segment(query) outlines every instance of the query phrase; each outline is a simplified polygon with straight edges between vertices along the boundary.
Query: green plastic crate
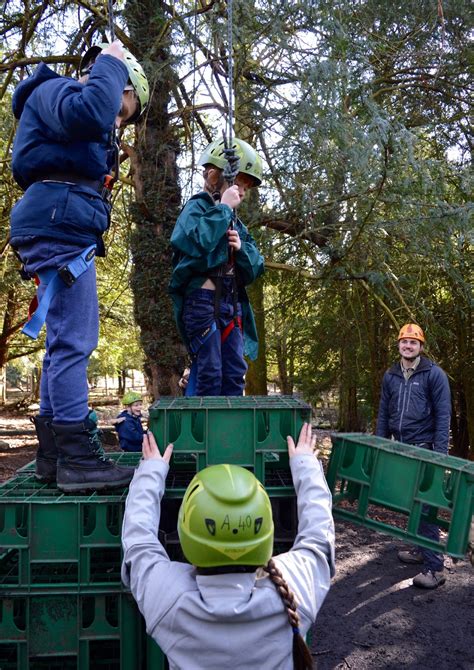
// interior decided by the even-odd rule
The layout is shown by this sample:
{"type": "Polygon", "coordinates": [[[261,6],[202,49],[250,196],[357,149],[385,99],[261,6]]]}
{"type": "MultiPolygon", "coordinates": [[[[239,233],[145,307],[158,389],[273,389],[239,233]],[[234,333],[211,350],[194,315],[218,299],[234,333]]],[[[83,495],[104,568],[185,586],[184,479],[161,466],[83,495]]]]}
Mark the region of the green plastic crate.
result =
{"type": "Polygon", "coordinates": [[[163,397],[151,406],[149,424],[160,448],[164,448],[170,441],[175,445],[171,469],[178,473],[182,471],[195,472],[215,463],[233,463],[249,468],[271,493],[283,489],[282,494],[289,493],[292,487],[289,471],[286,437],[290,434],[296,441],[303,423],[310,420],[311,410],[309,405],[291,396],[247,396],[243,397],[197,397],[183,398],[163,397]]]}
{"type": "MultiPolygon", "coordinates": [[[[50,595],[3,598],[0,603],[0,669],[19,670],[37,669],[88,670],[104,669],[115,670],[145,669],[149,667],[146,655],[148,646],[142,618],[135,603],[129,594],[122,593],[87,596],[65,593],[50,595]]],[[[165,657],[155,644],[153,668],[160,670],[165,669],[165,657]]]]}
{"type": "Polygon", "coordinates": [[[81,585],[97,592],[115,587],[120,581],[121,531],[126,489],[115,495],[100,494],[65,496],[55,486],[39,484],[32,475],[25,471],[0,486],[0,587],[31,589],[81,585]]]}
{"type": "MultiPolygon", "coordinates": [[[[124,505],[128,489],[88,494],[63,494],[55,485],[38,483],[34,478],[34,462],[22,468],[16,476],[0,486],[0,590],[16,595],[60,592],[65,588],[85,594],[112,592],[120,587],[121,541],[120,536],[124,505]]],[[[211,463],[226,462],[237,463],[252,470],[265,485],[271,498],[282,499],[276,519],[276,529],[286,525],[278,520],[283,514],[287,499],[295,496],[288,464],[286,436],[291,434],[296,441],[303,423],[310,419],[310,406],[292,397],[220,397],[216,398],[162,398],[150,411],[151,426],[161,448],[171,441],[175,443],[175,452],[166,484],[161,525],[165,537],[175,532],[180,500],[195,472],[211,463]]],[[[107,455],[121,465],[136,466],[141,458],[141,454],[118,452],[107,455]]],[[[287,531],[277,530],[276,540],[291,541],[296,531],[296,521],[287,531]]]]}
{"type": "Polygon", "coordinates": [[[370,435],[341,433],[332,436],[333,447],[327,472],[327,482],[333,494],[333,509],[335,516],[353,521],[402,538],[421,546],[462,558],[467,551],[469,530],[474,509],[474,463],[458,458],[370,435]],[[427,521],[439,525],[446,533],[446,537],[437,542],[428,539],[419,534],[418,529],[422,515],[427,521]],[[399,524],[388,522],[383,513],[388,510],[399,513],[399,524]]]}
{"type": "Polygon", "coordinates": [[[146,662],[143,670],[169,670],[169,665],[166,657],[160,648],[156,643],[150,636],[146,636],[146,662]]]}
{"type": "MultiPolygon", "coordinates": [[[[0,591],[7,594],[45,593],[62,592],[65,588],[86,594],[103,593],[120,589],[121,543],[121,530],[125,500],[128,489],[120,490],[114,494],[64,495],[55,486],[42,484],[36,481],[32,473],[33,464],[0,487],[0,591]]],[[[167,481],[168,490],[163,499],[160,526],[162,541],[176,534],[178,514],[184,485],[188,484],[194,473],[189,471],[175,473],[171,471],[167,481]]],[[[275,541],[294,539],[297,527],[296,501],[293,488],[290,495],[283,495],[283,487],[277,487],[278,495],[270,495],[275,526],[275,541]]]]}

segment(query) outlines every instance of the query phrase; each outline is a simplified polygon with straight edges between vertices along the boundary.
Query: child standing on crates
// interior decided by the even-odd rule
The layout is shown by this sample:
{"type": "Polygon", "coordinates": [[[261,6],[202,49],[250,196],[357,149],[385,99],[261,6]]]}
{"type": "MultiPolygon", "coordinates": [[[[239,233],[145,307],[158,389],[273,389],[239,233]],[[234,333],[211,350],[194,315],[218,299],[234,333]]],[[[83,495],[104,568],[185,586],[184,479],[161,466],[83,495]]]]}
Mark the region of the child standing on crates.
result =
{"type": "Polygon", "coordinates": [[[140,394],[134,391],[129,391],[123,395],[122,404],[126,407],[114,421],[115,427],[119,437],[120,448],[125,451],[130,452],[140,452],[142,447],[144,432],[141,420],[142,418],[142,398],[140,394]]]}
{"type": "Polygon", "coordinates": [[[168,445],[162,457],[151,432],[144,436],[143,457],[132,482],[126,504],[122,534],[124,557],[122,568],[122,579],[133,595],[146,622],[147,631],[166,654],[171,669],[202,670],[219,668],[273,670],[305,670],[313,667],[311,655],[303,639],[314,621],[328,591],[334,570],[334,528],[330,493],[325,480],[322,467],[314,451],[315,443],[310,424],[304,424],[296,445],[291,437],[287,438],[290,465],[298,503],[298,529],[296,538],[290,551],[272,557],[274,530],[271,503],[265,490],[252,473],[237,465],[214,465],[198,472],[185,492],[178,517],[178,532],[182,550],[189,563],[171,561],[158,538],[160,511],[173,445],[168,445]]]}
{"type": "Polygon", "coordinates": [[[115,128],[135,122],[145,109],[149,98],[148,82],[140,63],[116,40],[110,45],[92,46],[81,59],[79,80],[61,76],[41,63],[32,75],[19,84],[13,95],[13,111],[18,123],[12,157],[13,176],[25,193],[11,212],[11,244],[23,262],[23,277],[39,280],[38,293],[39,307],[22,331],[34,339],[46,321],[46,350],[42,368],[39,415],[33,418],[39,442],[34,476],[42,482],[57,483],[58,488],[66,492],[127,486],[134,469],[119,466],[105,457],[88,406],[87,366],[98,339],[99,315],[94,257],[105,255],[102,237],[110,223],[110,169],[115,163],[115,178],[118,177],[118,148],[113,140],[115,128]]]}
{"type": "Polygon", "coordinates": [[[257,357],[258,343],[254,318],[245,288],[264,273],[264,261],[252,237],[242,222],[234,217],[234,211],[243,200],[247,191],[262,182],[262,162],[255,150],[243,140],[234,137],[232,147],[239,161],[238,172],[232,187],[225,181],[224,172],[228,162],[223,141],[215,141],[206,148],[198,164],[204,167],[204,190],[191,198],[180,213],[171,238],[173,250],[173,271],[169,289],[174,303],[175,315],[179,331],[192,357],[191,374],[186,389],[187,396],[243,396],[245,374],[247,369],[244,354],[253,360],[257,357]]]}

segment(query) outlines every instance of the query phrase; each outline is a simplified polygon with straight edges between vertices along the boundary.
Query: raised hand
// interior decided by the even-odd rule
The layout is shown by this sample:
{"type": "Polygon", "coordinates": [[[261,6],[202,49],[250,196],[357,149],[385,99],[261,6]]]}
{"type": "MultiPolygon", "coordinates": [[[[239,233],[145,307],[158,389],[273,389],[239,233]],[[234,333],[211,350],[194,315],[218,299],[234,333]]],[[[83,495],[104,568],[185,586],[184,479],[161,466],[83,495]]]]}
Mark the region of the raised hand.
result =
{"type": "Polygon", "coordinates": [[[144,460],[163,460],[167,463],[171,462],[170,461],[173,449],[173,444],[168,444],[162,456],[156,443],[156,441],[152,433],[149,431],[144,434],[142,448],[142,453],[144,460]]]}
{"type": "Polygon", "coordinates": [[[312,435],[311,424],[309,423],[304,423],[301,429],[297,444],[295,445],[291,436],[287,436],[288,452],[290,458],[297,455],[304,454],[313,454],[317,457],[319,452],[315,451],[316,441],[316,437],[312,435]]]}

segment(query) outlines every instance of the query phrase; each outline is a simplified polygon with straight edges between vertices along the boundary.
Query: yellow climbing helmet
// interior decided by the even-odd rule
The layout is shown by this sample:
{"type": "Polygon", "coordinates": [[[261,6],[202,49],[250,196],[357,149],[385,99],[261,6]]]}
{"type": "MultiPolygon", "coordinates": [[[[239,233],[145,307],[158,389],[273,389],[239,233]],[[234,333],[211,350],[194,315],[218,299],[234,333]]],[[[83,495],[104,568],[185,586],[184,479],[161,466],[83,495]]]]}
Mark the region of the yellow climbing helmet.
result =
{"type": "Polygon", "coordinates": [[[187,560],[197,567],[238,566],[243,565],[256,567],[266,565],[272,554],[274,530],[271,505],[269,498],[263,486],[250,471],[236,465],[220,464],[207,467],[196,474],[186,490],[178,515],[178,532],[182,550],[187,560]]]}
{"type": "MultiPolygon", "coordinates": [[[[141,65],[132,53],[123,47],[124,57],[124,63],[127,67],[129,78],[129,87],[136,92],[138,103],[138,108],[136,113],[131,118],[127,120],[127,123],[135,122],[143,113],[149,101],[149,86],[147,78],[141,65]]],[[[103,43],[102,44],[90,47],[82,57],[80,63],[79,71],[81,75],[89,73],[97,57],[103,49],[110,45],[103,43]]]]}
{"type": "MultiPolygon", "coordinates": [[[[256,187],[261,184],[263,173],[262,160],[255,150],[246,142],[234,136],[231,147],[235,150],[236,155],[239,159],[239,173],[243,173],[248,175],[253,178],[256,187]]],[[[225,148],[224,139],[214,141],[206,147],[198,162],[198,166],[213,165],[223,170],[227,164],[227,159],[224,152],[225,148]]]]}
{"type": "Polygon", "coordinates": [[[418,325],[410,323],[411,324],[405,324],[400,330],[398,338],[398,341],[402,339],[414,339],[418,340],[422,343],[425,343],[425,339],[423,331],[418,325]]]}

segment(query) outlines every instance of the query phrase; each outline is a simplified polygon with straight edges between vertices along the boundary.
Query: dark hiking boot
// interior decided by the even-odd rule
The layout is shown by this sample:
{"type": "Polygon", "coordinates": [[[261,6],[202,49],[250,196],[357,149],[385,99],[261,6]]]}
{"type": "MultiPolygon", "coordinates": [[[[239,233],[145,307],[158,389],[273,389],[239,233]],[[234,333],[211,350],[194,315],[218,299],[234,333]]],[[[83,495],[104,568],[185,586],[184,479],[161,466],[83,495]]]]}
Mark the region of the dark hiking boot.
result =
{"type": "Polygon", "coordinates": [[[411,564],[423,564],[424,560],[423,555],[421,551],[416,549],[412,549],[408,550],[403,550],[399,551],[397,555],[399,560],[404,563],[411,564]]]}
{"type": "Polygon", "coordinates": [[[48,483],[57,481],[56,480],[58,452],[51,426],[53,417],[45,415],[31,416],[30,419],[34,425],[39,444],[36,456],[35,471],[35,478],[41,482],[48,483]]]}
{"type": "Polygon", "coordinates": [[[413,578],[413,585],[420,588],[429,589],[434,589],[442,585],[446,582],[446,578],[443,571],[438,572],[431,570],[424,570],[413,578]]]}
{"type": "Polygon", "coordinates": [[[135,469],[116,465],[113,461],[107,458],[103,450],[96,422],[91,419],[91,412],[86,419],[81,423],[65,425],[55,423],[52,426],[59,452],[57,475],[57,487],[64,492],[75,492],[85,490],[100,490],[127,486],[132,479],[135,469]]]}

